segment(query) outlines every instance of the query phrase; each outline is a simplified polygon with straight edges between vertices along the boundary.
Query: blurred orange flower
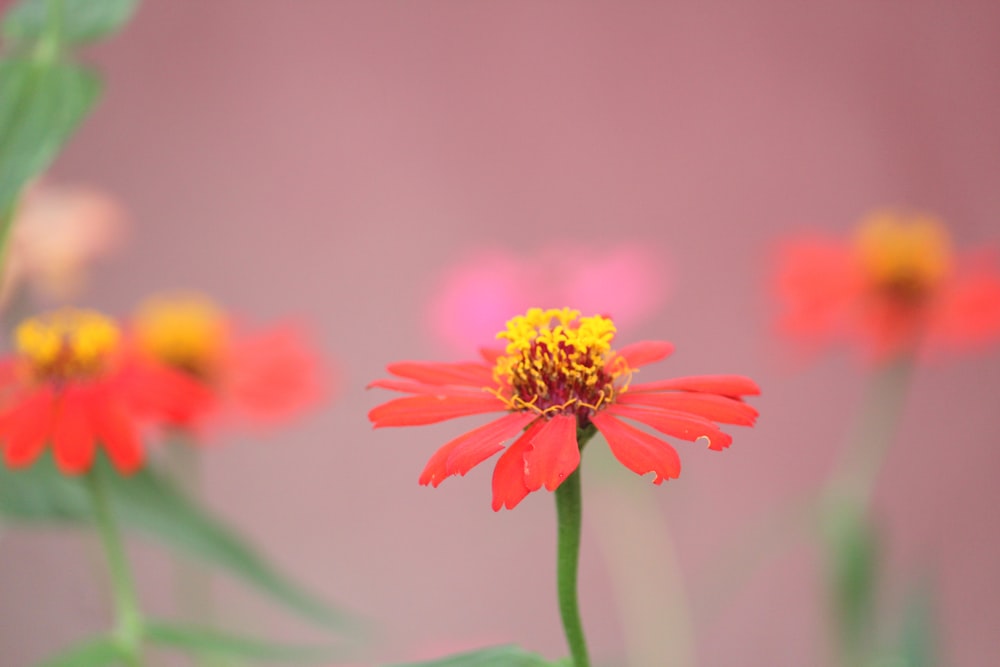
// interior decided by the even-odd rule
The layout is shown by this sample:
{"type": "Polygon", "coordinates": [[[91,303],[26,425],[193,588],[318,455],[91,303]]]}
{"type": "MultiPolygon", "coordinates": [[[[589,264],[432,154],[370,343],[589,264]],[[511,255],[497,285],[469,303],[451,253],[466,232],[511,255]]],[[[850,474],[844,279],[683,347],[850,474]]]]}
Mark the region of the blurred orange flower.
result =
{"type": "Polygon", "coordinates": [[[198,294],[154,296],[140,305],[133,319],[132,335],[134,344],[141,356],[183,372],[210,391],[213,400],[186,414],[178,413],[173,416],[173,426],[195,430],[211,417],[236,417],[259,424],[285,420],[318,403],[325,393],[322,362],[318,353],[309,345],[300,329],[288,323],[253,332],[243,330],[211,300],[198,294]]]}
{"type": "Polygon", "coordinates": [[[6,464],[11,467],[29,466],[50,442],[58,469],[72,475],[90,469],[99,442],[117,469],[126,474],[138,469],[144,458],[137,425],[143,419],[159,421],[169,414],[189,411],[205,399],[204,389],[181,374],[158,365],[146,364],[140,367],[131,364],[121,344],[120,330],[111,320],[94,311],[65,309],[23,321],[15,332],[17,355],[0,361],[0,440],[6,464]]]}
{"type": "Polygon", "coordinates": [[[617,330],[610,319],[602,316],[582,317],[575,309],[530,309],[525,316],[514,317],[497,337],[508,341],[505,350],[483,351],[484,361],[457,363],[399,362],[386,367],[397,378],[377,380],[370,385],[411,394],[375,407],[368,415],[375,427],[423,425],[474,414],[500,412],[506,414],[447,443],[434,454],[420,478],[420,484],[438,486],[447,476],[464,473],[503,449],[502,442],[517,437],[497,462],[493,477],[493,509],[513,508],[529,493],[544,487],[552,492],[580,465],[578,430],[593,426],[603,434],[620,463],[641,476],[653,471],[655,485],[681,474],[678,453],[666,442],[621,420],[635,420],[670,436],[689,441],[705,439],[712,450],[728,448],[733,439],[719,429],[717,422],[750,426],[755,422],[757,411],[743,402],[743,396],[760,393],[754,381],[740,376],[698,376],[631,385],[632,375],[642,366],[664,359],[673,350],[670,342],[644,341],[614,351],[610,345],[617,330]]]}
{"type": "Polygon", "coordinates": [[[787,241],[780,250],[775,291],[785,310],[778,322],[782,332],[814,346],[842,338],[859,344],[874,360],[883,360],[920,347],[961,349],[1000,339],[1000,269],[984,255],[959,257],[952,250],[950,237],[940,221],[927,215],[881,211],[864,218],[852,239],[805,238],[787,241]]]}
{"type": "Polygon", "coordinates": [[[84,285],[87,267],[100,257],[114,250],[120,242],[124,227],[124,214],[118,203],[108,196],[94,189],[78,186],[59,186],[37,184],[28,189],[21,203],[11,229],[3,277],[0,287],[0,303],[7,301],[14,289],[23,284],[29,285],[44,298],[63,300],[76,296],[84,285]]]}

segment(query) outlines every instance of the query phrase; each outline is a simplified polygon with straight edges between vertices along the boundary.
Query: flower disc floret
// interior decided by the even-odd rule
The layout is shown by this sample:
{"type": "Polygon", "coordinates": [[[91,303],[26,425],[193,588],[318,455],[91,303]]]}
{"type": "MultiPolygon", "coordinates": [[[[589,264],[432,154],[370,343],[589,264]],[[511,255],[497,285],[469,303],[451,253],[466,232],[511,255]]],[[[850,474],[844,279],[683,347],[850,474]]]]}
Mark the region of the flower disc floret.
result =
{"type": "Polygon", "coordinates": [[[15,335],[16,347],[20,357],[29,367],[31,376],[39,380],[69,380],[93,377],[104,371],[119,346],[121,335],[118,327],[109,319],[97,312],[86,310],[65,309],[40,317],[28,319],[17,327],[15,335]]]}
{"type": "Polygon", "coordinates": [[[604,404],[614,400],[618,378],[629,373],[628,363],[612,355],[611,344],[616,331],[613,321],[603,316],[581,317],[579,311],[568,309],[547,309],[535,308],[508,321],[506,330],[498,334],[498,338],[507,340],[505,354],[497,359],[492,376],[499,386],[496,395],[514,411],[529,410],[545,415],[563,414],[576,415],[582,423],[604,404]]]}
{"type": "Polygon", "coordinates": [[[855,247],[858,258],[874,289],[891,298],[914,305],[921,303],[946,279],[952,268],[952,251],[948,233],[938,219],[924,215],[900,216],[889,213],[875,213],[864,220],[859,227],[855,240],[855,247]]]}
{"type": "Polygon", "coordinates": [[[207,379],[215,374],[223,356],[228,338],[228,324],[226,315],[210,300],[197,295],[171,296],[147,299],[138,310],[134,319],[135,338],[142,351],[163,363],[202,379],[207,379]]]}

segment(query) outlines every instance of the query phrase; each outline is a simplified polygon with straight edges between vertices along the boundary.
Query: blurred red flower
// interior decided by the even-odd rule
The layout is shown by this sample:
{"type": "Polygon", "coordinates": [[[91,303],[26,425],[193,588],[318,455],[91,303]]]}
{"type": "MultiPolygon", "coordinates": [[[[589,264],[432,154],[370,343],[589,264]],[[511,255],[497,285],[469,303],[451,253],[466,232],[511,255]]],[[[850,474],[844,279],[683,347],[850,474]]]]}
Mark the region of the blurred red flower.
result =
{"type": "Polygon", "coordinates": [[[604,316],[580,317],[578,310],[534,309],[510,320],[498,337],[507,340],[506,350],[483,351],[484,361],[456,363],[404,362],[390,364],[386,369],[397,378],[377,380],[370,385],[412,394],[375,407],[368,415],[375,427],[423,425],[480,413],[503,412],[507,414],[450,441],[434,454],[420,478],[420,483],[436,486],[448,476],[465,473],[503,448],[502,442],[517,437],[495,464],[493,479],[493,510],[515,507],[527,494],[543,487],[553,491],[579,466],[578,430],[593,426],[604,435],[616,459],[640,476],[653,471],[655,485],[680,474],[680,459],[670,444],[621,420],[636,420],[672,437],[692,441],[704,438],[711,449],[722,450],[733,441],[715,422],[752,426],[758,411],[743,402],[743,396],[760,393],[754,381],[740,376],[698,376],[630,385],[631,377],[640,367],[666,358],[673,346],[660,340],[636,343],[615,351],[610,346],[616,330],[612,321],[604,316]]]}
{"type": "Polygon", "coordinates": [[[132,326],[133,344],[140,356],[183,372],[210,392],[211,399],[190,411],[173,414],[173,426],[195,431],[211,418],[236,418],[256,424],[276,423],[292,418],[320,401],[325,392],[322,361],[299,328],[291,324],[282,324],[258,331],[248,331],[238,325],[212,301],[200,295],[160,295],[147,300],[137,309],[132,326]]]}
{"type": "Polygon", "coordinates": [[[647,246],[628,244],[601,248],[560,244],[542,249],[535,257],[522,256],[513,252],[495,249],[470,253],[461,260],[442,271],[433,299],[429,302],[426,321],[433,336],[453,349],[471,352],[501,329],[512,312],[524,312],[535,303],[575,303],[582,312],[601,313],[612,317],[619,326],[633,326],[660,308],[669,288],[669,277],[662,254],[647,246]]]}
{"type": "Polygon", "coordinates": [[[884,360],[926,344],[926,349],[963,349],[1000,339],[1000,269],[984,255],[955,256],[948,233],[939,220],[925,215],[880,211],[862,220],[853,239],[847,240],[817,237],[788,240],[780,249],[775,288],[784,310],[779,320],[780,331],[804,342],[819,345],[840,339],[856,343],[874,360],[884,360]]]}
{"type": "Polygon", "coordinates": [[[50,442],[58,469],[71,475],[87,471],[93,462],[97,445],[101,444],[118,471],[127,474],[141,466],[144,456],[137,427],[141,420],[162,421],[167,415],[189,411],[206,399],[204,389],[184,376],[157,364],[132,365],[121,345],[119,329],[111,320],[93,311],[64,309],[22,322],[16,330],[17,355],[0,361],[0,440],[6,464],[13,468],[31,465],[50,442]]]}

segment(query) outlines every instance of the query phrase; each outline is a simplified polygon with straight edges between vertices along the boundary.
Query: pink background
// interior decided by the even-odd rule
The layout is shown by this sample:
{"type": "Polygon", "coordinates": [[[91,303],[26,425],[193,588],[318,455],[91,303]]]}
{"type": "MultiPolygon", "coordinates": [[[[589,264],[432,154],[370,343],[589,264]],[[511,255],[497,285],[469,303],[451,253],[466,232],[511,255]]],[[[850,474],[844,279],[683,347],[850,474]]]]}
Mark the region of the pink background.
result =
{"type": "MultiPolygon", "coordinates": [[[[865,367],[844,350],[801,364],[770,334],[766,274],[773,241],[806,225],[844,233],[871,207],[898,203],[936,212],[949,222],[960,247],[998,240],[1000,203],[1000,4],[984,2],[733,3],[376,2],[146,0],[128,31],[85,54],[107,74],[107,95],[53,170],[57,179],[94,184],[119,195],[135,220],[127,250],[99,271],[88,302],[120,315],[156,289],[198,288],[259,322],[289,314],[310,317],[319,342],[341,369],[337,402],[280,432],[230,441],[206,453],[207,502],[301,583],[377,621],[382,632],[365,659],[395,661],[508,640],[554,658],[564,654],[554,599],[552,498],[540,492],[512,512],[489,511],[489,465],[431,491],[415,483],[428,456],[466,424],[371,432],[365,414],[389,394],[363,391],[390,360],[455,356],[428,337],[423,318],[439,271],[471,250],[496,247],[532,254],[541,244],[638,242],[662,254],[674,282],[667,305],[620,339],[669,338],[679,352],[655,374],[734,372],[753,376],[763,387],[758,428],[735,430],[736,444],[722,455],[683,445],[684,475],[662,487],[626,477],[630,496],[660,507],[696,611],[694,653],[702,666],[818,664],[824,643],[813,550],[804,542],[778,553],[711,615],[706,602],[721,578],[747,559],[739,538],[751,523],[821,482],[831,466],[864,387],[865,367]]],[[[992,666],[1000,652],[1000,532],[997,521],[1000,354],[995,351],[919,369],[875,500],[886,534],[886,603],[896,603],[909,582],[931,571],[937,583],[947,664],[992,666]]],[[[0,643],[3,665],[26,666],[107,623],[104,600],[79,537],[55,529],[6,532],[0,542],[0,643]]],[[[596,519],[616,499],[590,451],[584,460],[586,500],[593,509],[584,538],[581,602],[594,653],[605,664],[622,663],[626,645],[596,519]]],[[[219,580],[226,623],[278,638],[317,638],[313,632],[223,576],[219,580]]],[[[137,542],[133,552],[146,606],[169,613],[169,563],[160,549],[137,542]]],[[[689,642],[678,624],[659,629],[673,651],[689,642]]],[[[665,568],[669,565],[635,542],[626,553],[665,568]]]]}

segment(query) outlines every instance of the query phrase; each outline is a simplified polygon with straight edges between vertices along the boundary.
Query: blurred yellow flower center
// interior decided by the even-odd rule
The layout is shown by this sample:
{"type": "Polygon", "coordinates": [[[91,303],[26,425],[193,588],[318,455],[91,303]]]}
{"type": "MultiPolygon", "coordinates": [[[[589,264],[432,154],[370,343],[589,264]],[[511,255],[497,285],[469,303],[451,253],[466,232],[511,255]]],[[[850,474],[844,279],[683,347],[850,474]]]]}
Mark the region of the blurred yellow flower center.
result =
{"type": "Polygon", "coordinates": [[[618,378],[631,372],[624,359],[614,356],[610,345],[616,331],[613,321],[602,316],[580,317],[580,312],[568,308],[547,310],[532,308],[525,315],[512,318],[497,338],[508,340],[505,352],[496,362],[494,377],[502,388],[511,388],[510,392],[500,390],[496,393],[513,410],[531,410],[544,414],[564,413],[585,417],[597,410],[602,404],[613,400],[616,390],[613,382],[618,378]]]}
{"type": "Polygon", "coordinates": [[[109,358],[119,348],[120,330],[111,320],[97,312],[88,310],[64,309],[23,321],[17,328],[15,334],[16,347],[21,357],[29,362],[33,376],[45,379],[67,379],[93,376],[101,372],[109,358]]]}
{"type": "Polygon", "coordinates": [[[160,362],[199,377],[204,378],[212,374],[223,355],[228,336],[227,320],[221,310],[209,300],[198,296],[185,297],[163,297],[147,300],[139,309],[134,319],[135,335],[140,348],[160,362]]]}
{"type": "Polygon", "coordinates": [[[919,300],[936,287],[950,272],[952,264],[952,253],[949,235],[941,222],[934,218],[918,215],[903,217],[889,213],[876,213],[862,222],[856,238],[856,249],[863,266],[877,287],[887,291],[894,296],[908,301],[919,300]]]}

